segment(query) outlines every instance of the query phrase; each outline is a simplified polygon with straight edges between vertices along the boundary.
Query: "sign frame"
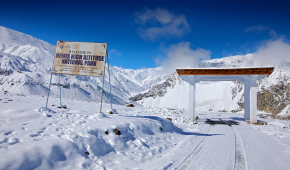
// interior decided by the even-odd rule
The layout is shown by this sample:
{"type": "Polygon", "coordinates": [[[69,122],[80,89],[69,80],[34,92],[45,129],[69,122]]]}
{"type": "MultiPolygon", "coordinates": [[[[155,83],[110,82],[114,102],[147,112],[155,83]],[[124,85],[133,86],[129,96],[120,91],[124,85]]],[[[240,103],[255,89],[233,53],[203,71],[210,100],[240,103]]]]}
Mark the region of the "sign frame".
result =
{"type": "Polygon", "coordinates": [[[58,40],[56,44],[54,57],[53,62],[52,70],[52,74],[61,74],[72,75],[87,76],[100,77],[104,77],[105,71],[105,67],[107,55],[107,51],[108,43],[98,42],[88,42],[66,41],[60,41],[58,40]]]}

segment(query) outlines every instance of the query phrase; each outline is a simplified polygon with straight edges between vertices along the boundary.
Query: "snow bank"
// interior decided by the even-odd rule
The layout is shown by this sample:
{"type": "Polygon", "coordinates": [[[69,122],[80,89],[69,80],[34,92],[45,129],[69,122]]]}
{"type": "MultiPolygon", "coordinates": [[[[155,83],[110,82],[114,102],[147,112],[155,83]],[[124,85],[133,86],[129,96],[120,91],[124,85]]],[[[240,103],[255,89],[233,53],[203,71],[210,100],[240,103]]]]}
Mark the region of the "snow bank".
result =
{"type": "Polygon", "coordinates": [[[51,117],[51,114],[57,113],[52,110],[48,108],[44,107],[40,107],[40,108],[35,109],[35,111],[42,113],[44,116],[51,117]]]}
{"type": "MultiPolygon", "coordinates": [[[[238,100],[243,96],[240,92],[236,97],[233,98],[232,89],[236,85],[232,82],[228,82],[222,81],[220,82],[205,82],[197,83],[196,88],[196,101],[197,99],[196,108],[197,111],[221,111],[226,110],[224,111],[239,110],[238,100]]],[[[174,88],[167,87],[167,92],[164,97],[148,98],[146,98],[138,102],[145,106],[153,108],[168,108],[184,110],[186,111],[188,108],[189,91],[188,87],[189,87],[188,83],[183,82],[179,85],[178,82],[174,88]]]]}
{"type": "MultiPolygon", "coordinates": [[[[159,117],[160,111],[152,111],[139,106],[128,108],[124,106],[113,105],[119,113],[110,115],[102,113],[96,113],[96,104],[80,101],[62,101],[68,105],[68,109],[59,109],[54,106],[34,108],[35,106],[44,105],[47,99],[40,97],[16,96],[10,95],[9,100],[2,109],[0,119],[1,123],[0,140],[0,169],[69,169],[81,169],[85,168],[100,169],[104,168],[123,169],[130,164],[136,165],[136,161],[141,162],[147,159],[153,159],[170,146],[173,146],[184,133],[181,129],[177,127],[170,120],[164,119],[170,115],[180,117],[176,111],[166,110],[162,111],[164,116],[159,117]],[[10,108],[15,105],[19,106],[15,109],[11,109],[5,110],[5,107],[10,108]]],[[[59,103],[58,99],[51,98],[51,103],[59,103]]],[[[107,110],[111,105],[104,104],[103,109],[107,110]]],[[[182,118],[178,118],[178,120],[187,120],[182,118]]],[[[1,95],[0,98],[5,97],[1,95]]]]}
{"type": "MultiPolygon", "coordinates": [[[[176,169],[186,159],[205,137],[209,138],[210,145],[205,145],[199,156],[194,162],[201,169],[215,169],[223,167],[234,168],[234,146],[235,142],[233,133],[230,126],[224,125],[216,125],[214,134],[209,134],[209,129],[213,127],[204,123],[207,118],[239,121],[240,125],[234,126],[241,136],[244,143],[246,154],[250,152],[255,157],[247,160],[251,169],[268,166],[284,168],[289,166],[289,162],[285,161],[289,155],[287,145],[278,143],[277,146],[272,143],[280,139],[287,143],[290,138],[289,121],[262,119],[269,122],[276,122],[275,125],[262,126],[256,125],[249,125],[243,122],[243,113],[225,113],[203,112],[199,114],[198,124],[194,124],[181,110],[154,108],[150,109],[139,106],[129,108],[124,105],[112,105],[119,114],[112,114],[98,113],[100,104],[92,102],[62,100],[67,105],[69,109],[59,109],[55,106],[42,107],[34,108],[45,105],[47,98],[34,96],[17,96],[0,93],[1,104],[0,113],[0,169],[12,169],[16,170],[29,169],[144,169],[176,169]],[[266,149],[268,153],[276,153],[269,158],[267,154],[254,152],[261,142],[264,147],[259,149],[266,149]],[[224,153],[228,157],[219,157],[220,153],[224,153]],[[204,160],[215,163],[206,165],[204,160]],[[281,153],[284,158],[278,158],[281,153]],[[283,164],[277,160],[283,159],[283,164]],[[223,150],[221,145],[228,148],[223,150]],[[44,113],[52,117],[43,116],[44,113]],[[253,141],[259,144],[252,145],[253,141]],[[273,162],[267,161],[271,158],[273,162]]],[[[58,98],[50,98],[51,103],[60,103],[58,98]]],[[[103,104],[103,110],[109,110],[111,104],[103,104]]]]}

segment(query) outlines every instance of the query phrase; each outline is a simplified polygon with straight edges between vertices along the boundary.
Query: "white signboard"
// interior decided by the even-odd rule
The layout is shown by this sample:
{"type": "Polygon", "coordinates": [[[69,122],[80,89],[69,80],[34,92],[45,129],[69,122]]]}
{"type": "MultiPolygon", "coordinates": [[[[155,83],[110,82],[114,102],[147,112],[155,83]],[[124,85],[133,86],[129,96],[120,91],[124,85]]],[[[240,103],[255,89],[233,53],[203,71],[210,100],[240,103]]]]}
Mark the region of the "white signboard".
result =
{"type": "Polygon", "coordinates": [[[107,43],[101,43],[79,42],[61,41],[57,41],[52,70],[52,73],[57,74],[79,75],[84,76],[104,77],[104,72],[106,60],[107,43]]]}

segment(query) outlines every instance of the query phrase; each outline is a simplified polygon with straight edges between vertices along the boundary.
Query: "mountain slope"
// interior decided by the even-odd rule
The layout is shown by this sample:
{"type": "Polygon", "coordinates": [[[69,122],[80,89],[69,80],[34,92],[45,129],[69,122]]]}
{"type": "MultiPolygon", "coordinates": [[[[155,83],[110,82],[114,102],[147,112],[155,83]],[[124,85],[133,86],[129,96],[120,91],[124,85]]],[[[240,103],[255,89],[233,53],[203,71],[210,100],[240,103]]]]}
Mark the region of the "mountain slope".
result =
{"type": "Polygon", "coordinates": [[[0,38],[1,36],[0,43],[0,50],[2,51],[8,48],[20,45],[25,45],[29,44],[30,45],[46,51],[51,53],[53,56],[54,52],[54,46],[46,42],[35,38],[29,35],[13,30],[0,26],[0,38]]]}
{"type": "MultiPolygon", "coordinates": [[[[4,27],[0,27],[0,45],[1,49],[0,54],[0,72],[2,75],[0,78],[1,89],[10,93],[39,95],[46,96],[48,91],[51,70],[52,66],[55,47],[52,45],[36,38],[4,27]]],[[[161,68],[143,69],[137,70],[125,69],[118,67],[110,66],[111,83],[112,87],[111,88],[113,96],[113,102],[117,104],[123,104],[128,102],[128,97],[136,93],[147,90],[152,85],[159,82],[167,76],[162,73],[161,68]]],[[[100,101],[102,82],[102,78],[65,75],[60,75],[60,79],[62,88],[62,97],[69,99],[77,99],[89,101],[100,101]]],[[[59,97],[58,76],[53,74],[51,91],[50,96],[59,97]]],[[[105,77],[104,91],[105,89],[104,101],[109,103],[110,99],[109,91],[110,91],[108,71],[105,77]]],[[[108,67],[106,64],[106,72],[108,67]]]]}
{"type": "MultiPolygon", "coordinates": [[[[197,84],[196,89],[196,109],[199,111],[211,111],[236,112],[244,109],[244,84],[237,81],[225,81],[215,82],[205,81],[197,84]]],[[[290,114],[290,81],[289,77],[290,73],[288,71],[276,68],[270,76],[262,79],[257,82],[257,87],[258,91],[257,98],[258,110],[268,112],[275,114],[290,114]]],[[[170,76],[162,83],[152,86],[152,88],[145,92],[136,95],[129,98],[147,107],[167,108],[187,110],[188,106],[188,84],[178,77],[177,73],[170,76]],[[173,80],[178,80],[178,83],[168,84],[173,80]]],[[[244,67],[255,67],[254,56],[253,54],[234,56],[218,59],[201,61],[199,64],[199,68],[221,68],[244,67]]]]}
{"type": "MultiPolygon", "coordinates": [[[[47,96],[55,47],[52,45],[36,38],[4,27],[0,27],[0,86],[1,90],[16,94],[47,96]]],[[[136,101],[145,106],[163,108],[173,108],[186,110],[188,107],[188,84],[183,81],[176,73],[169,75],[165,74],[162,67],[135,70],[131,69],[125,69],[114,66],[110,66],[110,73],[111,87],[113,103],[122,104],[132,101],[136,101]]],[[[243,109],[243,84],[236,82],[202,82],[197,85],[197,109],[207,111],[237,111],[243,109]]],[[[290,113],[289,97],[290,91],[289,71],[276,68],[272,75],[257,82],[258,84],[258,109],[266,112],[287,114],[285,113],[290,113]]],[[[61,94],[63,98],[73,100],[95,101],[100,102],[101,91],[102,87],[102,78],[80,76],[64,75],[60,75],[61,94]]],[[[222,59],[205,60],[200,62],[198,66],[201,68],[208,68],[215,67],[219,68],[242,67],[253,67],[257,65],[254,61],[255,54],[249,54],[220,58],[222,59]]],[[[51,96],[59,97],[59,78],[57,74],[52,76],[51,96]]],[[[110,92],[109,79],[106,64],[106,72],[104,88],[104,102],[110,102],[110,92]]]]}

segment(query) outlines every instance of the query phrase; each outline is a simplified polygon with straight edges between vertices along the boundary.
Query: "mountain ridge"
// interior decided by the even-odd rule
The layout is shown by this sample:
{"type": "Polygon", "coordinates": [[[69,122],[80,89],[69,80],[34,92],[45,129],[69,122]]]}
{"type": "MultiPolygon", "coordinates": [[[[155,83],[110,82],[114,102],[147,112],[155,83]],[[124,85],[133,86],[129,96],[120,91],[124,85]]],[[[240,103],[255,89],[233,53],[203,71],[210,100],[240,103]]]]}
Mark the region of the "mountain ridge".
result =
{"type": "MultiPolygon", "coordinates": [[[[0,79],[2,90],[8,91],[11,93],[18,93],[26,95],[47,95],[55,47],[52,45],[36,38],[4,27],[0,27],[0,46],[2,47],[0,51],[0,68],[3,75],[0,79]]],[[[112,85],[113,103],[122,104],[129,102],[128,98],[134,93],[146,90],[151,87],[151,85],[160,81],[166,77],[166,74],[162,74],[161,68],[155,68],[135,70],[131,69],[124,69],[120,67],[110,66],[111,82],[112,85]],[[161,73],[156,76],[155,72],[161,73]]],[[[60,79],[62,88],[62,97],[73,100],[77,99],[89,101],[95,101],[100,102],[100,92],[102,85],[102,78],[94,77],[85,77],[70,75],[60,75],[60,79]]],[[[59,92],[57,87],[59,79],[57,75],[53,75],[52,82],[51,95],[55,97],[59,97],[59,92]]],[[[105,90],[104,101],[106,102],[110,102],[110,95],[108,94],[110,90],[108,74],[106,74],[105,77],[104,92],[105,90]]],[[[109,66],[106,65],[106,72],[109,66]]]]}
{"type": "Polygon", "coordinates": [[[25,34],[11,29],[0,26],[0,38],[1,36],[0,42],[1,46],[0,47],[0,51],[6,50],[8,48],[19,45],[25,45],[29,44],[31,45],[47,51],[52,55],[54,54],[54,47],[50,44],[42,40],[36,38],[30,35],[25,34]]]}
{"type": "MultiPolygon", "coordinates": [[[[2,90],[11,93],[27,95],[38,95],[45,96],[47,95],[55,47],[48,43],[28,35],[0,26],[0,75],[0,86],[2,90]]],[[[173,108],[184,110],[188,109],[187,102],[188,98],[187,85],[176,73],[166,74],[163,67],[151,68],[135,70],[131,69],[126,69],[115,66],[110,66],[110,77],[113,103],[118,104],[124,104],[133,101],[148,107],[173,108]]],[[[197,93],[197,109],[204,111],[238,111],[243,109],[243,87],[237,82],[204,82],[197,85],[200,89],[197,93]],[[219,87],[218,91],[214,90],[219,87]]],[[[258,107],[260,110],[272,112],[276,114],[290,112],[290,107],[288,99],[290,97],[289,72],[277,68],[270,77],[262,79],[258,83],[258,107]],[[280,81],[284,77],[284,81],[280,81]],[[262,102],[265,98],[266,102],[262,102]]],[[[101,91],[102,87],[102,78],[71,75],[52,75],[51,97],[59,97],[59,84],[61,87],[62,98],[69,100],[79,100],[100,102],[101,91]]],[[[255,67],[254,53],[253,54],[242,55],[226,57],[220,59],[204,60],[198,64],[198,68],[225,68],[248,67],[255,67]]],[[[104,83],[104,102],[110,103],[110,88],[108,75],[106,73],[104,83]]],[[[106,63],[106,72],[109,66],[106,63]]]]}

